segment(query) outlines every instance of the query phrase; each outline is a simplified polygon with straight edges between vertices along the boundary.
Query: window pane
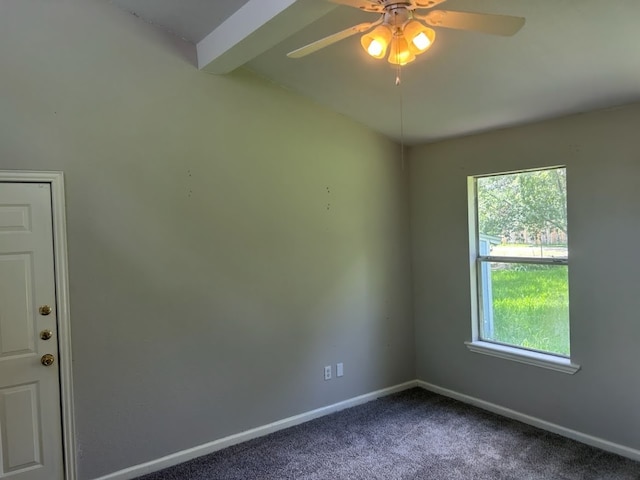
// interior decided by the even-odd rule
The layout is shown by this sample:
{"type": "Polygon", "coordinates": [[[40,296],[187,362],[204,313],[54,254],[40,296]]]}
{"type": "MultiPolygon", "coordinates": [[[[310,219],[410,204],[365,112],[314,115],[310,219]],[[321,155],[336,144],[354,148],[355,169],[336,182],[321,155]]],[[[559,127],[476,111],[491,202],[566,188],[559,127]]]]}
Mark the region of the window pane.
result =
{"type": "Polygon", "coordinates": [[[477,178],[478,223],[481,245],[484,238],[490,246],[486,253],[480,252],[485,255],[517,257],[567,258],[566,171],[564,167],[544,170],[477,178]]]}
{"type": "Polygon", "coordinates": [[[481,323],[482,339],[565,356],[569,356],[569,313],[568,290],[568,267],[563,265],[541,265],[487,262],[481,262],[480,279],[482,302],[481,323]]]}

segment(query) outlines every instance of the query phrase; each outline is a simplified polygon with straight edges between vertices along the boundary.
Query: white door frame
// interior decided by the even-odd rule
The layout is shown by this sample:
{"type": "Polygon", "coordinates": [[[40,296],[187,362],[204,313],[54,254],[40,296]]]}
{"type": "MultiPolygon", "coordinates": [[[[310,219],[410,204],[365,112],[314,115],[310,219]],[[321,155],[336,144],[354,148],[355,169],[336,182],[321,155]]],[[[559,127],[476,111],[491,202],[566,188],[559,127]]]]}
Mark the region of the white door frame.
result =
{"type": "Polygon", "coordinates": [[[64,176],[62,172],[50,171],[35,172],[27,171],[0,171],[0,182],[43,183],[49,183],[51,187],[51,193],[53,232],[53,251],[55,266],[55,274],[59,353],[59,365],[62,427],[62,440],[65,480],[76,480],[76,452],[73,399],[72,376],[71,343],[69,304],[69,293],[67,251],[64,182],[64,176]]]}

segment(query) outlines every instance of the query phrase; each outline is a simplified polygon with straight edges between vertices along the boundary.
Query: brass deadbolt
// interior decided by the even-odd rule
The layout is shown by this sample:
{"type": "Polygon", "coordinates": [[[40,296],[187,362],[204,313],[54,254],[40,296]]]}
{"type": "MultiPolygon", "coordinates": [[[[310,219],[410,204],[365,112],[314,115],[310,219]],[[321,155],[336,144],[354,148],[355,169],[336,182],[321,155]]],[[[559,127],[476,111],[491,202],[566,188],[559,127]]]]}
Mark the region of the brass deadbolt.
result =
{"type": "Polygon", "coordinates": [[[39,313],[44,316],[45,316],[49,315],[52,311],[52,310],[51,306],[47,305],[43,305],[39,307],[39,313]]]}
{"type": "Polygon", "coordinates": [[[48,340],[52,338],[53,334],[53,332],[52,331],[47,329],[40,332],[40,338],[43,340],[48,340]]]}
{"type": "Polygon", "coordinates": [[[41,357],[41,361],[42,365],[46,366],[50,366],[54,363],[55,359],[55,357],[51,354],[46,354],[41,357]]]}

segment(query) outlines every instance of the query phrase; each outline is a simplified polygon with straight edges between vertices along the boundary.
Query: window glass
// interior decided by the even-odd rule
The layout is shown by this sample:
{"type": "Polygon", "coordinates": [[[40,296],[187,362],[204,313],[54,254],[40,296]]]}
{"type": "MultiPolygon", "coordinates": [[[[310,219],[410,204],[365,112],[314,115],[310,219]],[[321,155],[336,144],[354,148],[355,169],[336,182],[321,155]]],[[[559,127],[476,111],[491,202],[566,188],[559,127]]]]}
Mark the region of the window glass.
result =
{"type": "Polygon", "coordinates": [[[566,168],[551,169],[483,177],[477,178],[478,226],[480,234],[498,237],[501,243],[492,244],[491,254],[496,256],[525,257],[566,258],[568,253],[567,245],[566,180],[566,168]]]}
{"type": "Polygon", "coordinates": [[[490,273],[488,278],[490,287],[487,291],[488,298],[481,299],[488,307],[484,316],[483,339],[496,342],[565,356],[569,356],[569,318],[568,287],[568,268],[564,265],[546,265],[488,262],[482,264],[490,273]]]}
{"type": "Polygon", "coordinates": [[[476,217],[477,279],[480,339],[562,356],[569,356],[568,245],[566,194],[566,168],[554,168],[542,170],[478,177],[475,182],[476,217]]]}

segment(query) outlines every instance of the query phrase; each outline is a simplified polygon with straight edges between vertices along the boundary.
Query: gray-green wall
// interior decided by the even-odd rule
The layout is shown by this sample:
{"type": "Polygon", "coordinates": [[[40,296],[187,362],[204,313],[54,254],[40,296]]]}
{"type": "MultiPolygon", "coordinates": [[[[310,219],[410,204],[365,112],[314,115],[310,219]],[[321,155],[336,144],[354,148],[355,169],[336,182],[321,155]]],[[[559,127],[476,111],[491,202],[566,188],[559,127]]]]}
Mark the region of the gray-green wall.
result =
{"type": "Polygon", "coordinates": [[[193,49],[102,0],[2,0],[0,10],[0,169],[64,171],[66,178],[73,362],[80,480],[94,478],[264,424],[415,378],[409,261],[408,176],[399,159],[399,146],[355,123],[243,71],[221,78],[197,71],[192,62],[193,49]],[[345,363],[345,377],[323,382],[323,365],[345,363]]]}
{"type": "Polygon", "coordinates": [[[619,109],[602,111],[418,147],[411,152],[411,205],[417,369],[419,379],[584,433],[636,449],[640,449],[640,368],[639,346],[640,334],[640,168],[640,104],[619,109]],[[560,164],[567,165],[571,339],[572,358],[583,367],[574,376],[469,352],[463,342],[471,339],[469,261],[469,237],[467,219],[467,176],[560,164]]]}
{"type": "Polygon", "coordinates": [[[640,105],[594,113],[413,148],[409,169],[402,169],[397,145],[344,118],[243,71],[219,78],[195,70],[191,48],[102,0],[2,0],[0,6],[0,169],[65,171],[66,180],[76,414],[80,480],[90,479],[270,422],[415,378],[423,380],[632,448],[640,448],[638,357],[640,294],[637,247],[640,234],[640,135],[640,105]],[[573,376],[470,353],[462,343],[471,337],[466,185],[467,175],[558,164],[568,166],[572,351],[582,370],[573,376]],[[323,382],[322,366],[344,361],[346,377],[323,382]],[[413,261],[410,257],[409,214],[412,222],[413,261]]]}

